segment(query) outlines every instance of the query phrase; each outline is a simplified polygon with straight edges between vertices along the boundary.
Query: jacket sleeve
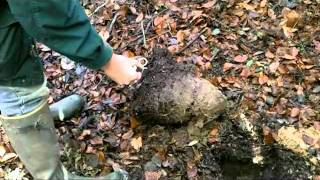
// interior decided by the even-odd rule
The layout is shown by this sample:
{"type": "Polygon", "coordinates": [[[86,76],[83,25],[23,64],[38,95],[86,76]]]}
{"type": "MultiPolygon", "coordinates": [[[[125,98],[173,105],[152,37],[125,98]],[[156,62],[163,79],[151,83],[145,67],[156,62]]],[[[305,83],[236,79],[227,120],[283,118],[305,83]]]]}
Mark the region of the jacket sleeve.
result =
{"type": "Polygon", "coordinates": [[[91,25],[89,20],[78,0],[7,0],[12,14],[30,36],[54,50],[77,62],[81,63],[92,69],[99,69],[111,59],[112,53],[112,48],[104,42],[91,25]]]}

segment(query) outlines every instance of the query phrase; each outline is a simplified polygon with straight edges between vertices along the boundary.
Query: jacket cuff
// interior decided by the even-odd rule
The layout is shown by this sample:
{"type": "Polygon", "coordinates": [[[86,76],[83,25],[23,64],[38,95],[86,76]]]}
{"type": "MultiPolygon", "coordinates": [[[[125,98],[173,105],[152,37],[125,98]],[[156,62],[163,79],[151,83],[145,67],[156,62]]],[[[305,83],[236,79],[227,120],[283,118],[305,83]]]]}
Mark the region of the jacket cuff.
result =
{"type": "Polygon", "coordinates": [[[89,68],[95,70],[101,69],[101,68],[109,62],[113,54],[113,49],[109,46],[111,45],[105,44],[102,49],[100,54],[95,60],[90,62],[91,63],[84,64],[89,68]]]}

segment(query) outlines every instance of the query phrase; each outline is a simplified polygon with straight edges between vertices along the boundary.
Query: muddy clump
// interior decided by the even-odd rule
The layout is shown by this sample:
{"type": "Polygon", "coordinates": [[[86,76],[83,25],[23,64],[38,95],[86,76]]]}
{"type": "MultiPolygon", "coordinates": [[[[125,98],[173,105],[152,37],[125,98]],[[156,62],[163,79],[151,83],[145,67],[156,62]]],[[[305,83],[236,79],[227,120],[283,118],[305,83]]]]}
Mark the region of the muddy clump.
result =
{"type": "Polygon", "coordinates": [[[188,122],[192,120],[199,120],[199,119],[208,121],[217,118],[225,110],[226,104],[226,98],[220,91],[207,80],[196,77],[194,73],[194,65],[176,62],[168,51],[164,49],[157,49],[154,52],[147,69],[144,73],[141,85],[134,95],[133,106],[133,110],[137,118],[141,121],[162,124],[179,124],[188,122]]]}

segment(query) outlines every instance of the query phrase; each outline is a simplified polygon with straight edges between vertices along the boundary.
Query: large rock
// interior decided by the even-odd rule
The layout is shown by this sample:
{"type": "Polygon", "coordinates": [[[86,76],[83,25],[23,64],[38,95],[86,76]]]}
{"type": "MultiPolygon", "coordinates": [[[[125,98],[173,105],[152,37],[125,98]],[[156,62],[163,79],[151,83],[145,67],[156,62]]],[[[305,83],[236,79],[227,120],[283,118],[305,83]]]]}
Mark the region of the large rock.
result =
{"type": "Polygon", "coordinates": [[[138,119],[145,122],[164,124],[168,124],[185,123],[192,120],[203,120],[201,121],[213,120],[224,112],[226,105],[226,98],[219,90],[208,81],[204,79],[196,77],[193,72],[195,66],[188,64],[178,63],[175,61],[167,50],[156,50],[145,74],[140,87],[135,93],[133,104],[133,110],[138,119]]]}

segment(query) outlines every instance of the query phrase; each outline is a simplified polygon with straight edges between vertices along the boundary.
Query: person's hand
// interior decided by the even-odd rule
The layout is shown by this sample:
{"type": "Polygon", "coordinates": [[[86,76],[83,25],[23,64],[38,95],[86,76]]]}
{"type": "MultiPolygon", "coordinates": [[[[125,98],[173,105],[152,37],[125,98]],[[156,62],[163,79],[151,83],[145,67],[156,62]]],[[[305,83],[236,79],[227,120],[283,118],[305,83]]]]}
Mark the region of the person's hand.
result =
{"type": "Polygon", "coordinates": [[[121,85],[127,85],[134,81],[139,80],[141,77],[141,72],[137,72],[136,61],[132,59],[125,56],[114,54],[113,54],[110,60],[107,64],[102,67],[102,69],[106,75],[110,77],[112,80],[121,85]]]}

